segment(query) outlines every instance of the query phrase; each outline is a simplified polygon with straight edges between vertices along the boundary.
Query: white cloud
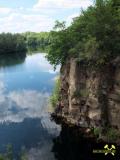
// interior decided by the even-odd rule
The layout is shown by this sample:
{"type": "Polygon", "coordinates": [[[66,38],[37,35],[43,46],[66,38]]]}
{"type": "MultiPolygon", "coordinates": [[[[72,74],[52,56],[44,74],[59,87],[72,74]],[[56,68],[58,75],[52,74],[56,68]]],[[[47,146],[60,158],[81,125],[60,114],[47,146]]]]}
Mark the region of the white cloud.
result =
{"type": "Polygon", "coordinates": [[[0,15],[3,14],[9,14],[12,10],[10,8],[0,7],[0,15]]]}
{"type": "Polygon", "coordinates": [[[0,18],[0,32],[21,32],[30,31],[37,32],[44,31],[48,31],[52,28],[54,24],[54,20],[46,15],[36,14],[32,13],[34,14],[27,14],[23,13],[25,14],[19,12],[15,12],[13,13],[12,13],[8,16],[0,18]]]}
{"type": "Polygon", "coordinates": [[[30,8],[26,8],[23,6],[22,6],[18,8],[14,8],[0,7],[0,32],[13,32],[11,33],[19,32],[34,31],[32,32],[48,31],[52,29],[54,25],[55,20],[64,20],[68,22],[68,24],[70,24],[72,20],[72,17],[68,14],[72,14],[71,12],[72,10],[71,9],[73,9],[73,14],[77,14],[78,13],[78,9],[82,7],[82,8],[86,8],[90,5],[92,4],[91,0],[38,0],[38,1],[34,6],[30,8]],[[66,19],[67,15],[69,17],[66,19]],[[70,12],[69,11],[70,8],[70,12]]]}
{"type": "Polygon", "coordinates": [[[70,25],[74,18],[79,16],[81,14],[79,13],[75,13],[67,17],[66,21],[68,26],[69,25],[70,25]]]}
{"type": "Polygon", "coordinates": [[[92,4],[91,0],[38,0],[38,2],[35,6],[34,4],[34,8],[72,8],[70,9],[77,8],[82,8],[80,7],[85,8],[92,4]]]}

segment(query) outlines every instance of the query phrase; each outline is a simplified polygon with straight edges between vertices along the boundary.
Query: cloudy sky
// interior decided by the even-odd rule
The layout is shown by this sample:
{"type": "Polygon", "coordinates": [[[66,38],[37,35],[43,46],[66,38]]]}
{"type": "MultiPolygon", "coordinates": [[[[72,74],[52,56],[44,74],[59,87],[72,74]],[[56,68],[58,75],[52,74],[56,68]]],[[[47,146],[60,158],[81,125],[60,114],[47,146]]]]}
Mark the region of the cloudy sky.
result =
{"type": "Polygon", "coordinates": [[[58,20],[63,21],[63,20],[67,21],[67,24],[70,24],[72,18],[80,14],[81,7],[82,8],[86,8],[90,5],[92,4],[92,0],[0,0],[0,32],[16,32],[35,31],[33,32],[47,31],[51,30],[54,25],[55,20],[58,20]]]}

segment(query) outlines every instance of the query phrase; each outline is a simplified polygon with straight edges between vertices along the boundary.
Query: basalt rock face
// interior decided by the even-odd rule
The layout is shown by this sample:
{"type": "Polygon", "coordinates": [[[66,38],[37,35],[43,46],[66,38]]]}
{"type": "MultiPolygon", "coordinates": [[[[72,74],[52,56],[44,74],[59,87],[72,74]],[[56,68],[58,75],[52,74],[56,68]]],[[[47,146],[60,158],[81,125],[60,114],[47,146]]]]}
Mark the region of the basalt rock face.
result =
{"type": "Polygon", "coordinates": [[[60,73],[61,86],[60,93],[60,104],[62,104],[62,113],[57,113],[60,115],[65,118],[69,122],[75,124],[77,124],[82,127],[101,127],[106,128],[106,126],[112,127],[118,130],[120,130],[120,65],[119,67],[120,62],[120,58],[118,56],[118,58],[114,60],[100,69],[90,67],[89,68],[87,63],[82,61],[79,61],[75,58],[69,58],[64,65],[62,65],[60,73]]]}

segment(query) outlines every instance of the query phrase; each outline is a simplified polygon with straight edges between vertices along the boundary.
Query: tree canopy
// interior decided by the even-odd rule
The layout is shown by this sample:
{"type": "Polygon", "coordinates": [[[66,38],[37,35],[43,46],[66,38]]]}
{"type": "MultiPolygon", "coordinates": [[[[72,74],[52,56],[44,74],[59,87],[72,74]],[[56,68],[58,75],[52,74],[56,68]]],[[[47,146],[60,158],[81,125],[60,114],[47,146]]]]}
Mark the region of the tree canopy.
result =
{"type": "Polygon", "coordinates": [[[72,56],[77,57],[81,60],[82,59],[88,61],[89,63],[91,59],[95,61],[97,65],[105,64],[110,61],[110,59],[114,58],[120,54],[120,1],[118,0],[96,0],[93,6],[89,6],[87,10],[82,10],[80,16],[75,18],[74,19],[72,25],[67,28],[65,27],[65,23],[56,22],[54,30],[50,32],[50,45],[49,52],[47,56],[49,62],[55,66],[64,63],[67,57],[72,56]]]}
{"type": "Polygon", "coordinates": [[[24,32],[26,33],[17,34],[5,33],[1,33],[0,36],[0,54],[4,54],[5,55],[10,54],[21,53],[21,54],[28,51],[28,52],[31,51],[46,51],[48,46],[49,46],[49,32],[41,32],[37,33],[33,32],[24,32]]]}
{"type": "Polygon", "coordinates": [[[5,55],[9,54],[24,53],[27,51],[26,44],[24,37],[20,34],[3,33],[2,33],[0,35],[0,54],[4,54],[5,55]]]}
{"type": "Polygon", "coordinates": [[[34,50],[32,51],[39,50],[44,50],[42,51],[47,50],[47,48],[49,45],[49,32],[41,32],[37,33],[33,32],[25,32],[27,33],[23,33],[23,37],[24,36],[26,40],[26,44],[28,48],[28,50],[34,50]]]}

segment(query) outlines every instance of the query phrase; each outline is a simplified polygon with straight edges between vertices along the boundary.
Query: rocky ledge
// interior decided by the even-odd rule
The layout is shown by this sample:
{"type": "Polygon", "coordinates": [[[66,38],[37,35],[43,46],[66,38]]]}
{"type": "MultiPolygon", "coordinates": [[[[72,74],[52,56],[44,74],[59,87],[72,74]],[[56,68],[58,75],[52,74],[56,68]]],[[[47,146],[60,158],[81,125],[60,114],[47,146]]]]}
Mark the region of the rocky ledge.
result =
{"type": "Polygon", "coordinates": [[[55,113],[52,114],[52,117],[58,122],[62,124],[66,124],[70,126],[72,125],[77,126],[80,130],[84,132],[86,136],[92,136],[91,131],[94,131],[94,134],[104,141],[109,142],[114,142],[120,144],[120,57],[118,57],[99,69],[90,67],[87,63],[71,57],[62,65],[60,73],[60,79],[61,83],[60,90],[60,96],[58,104],[55,113]]]}

